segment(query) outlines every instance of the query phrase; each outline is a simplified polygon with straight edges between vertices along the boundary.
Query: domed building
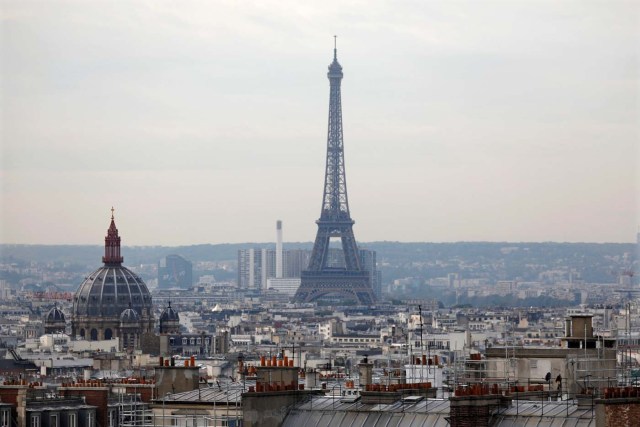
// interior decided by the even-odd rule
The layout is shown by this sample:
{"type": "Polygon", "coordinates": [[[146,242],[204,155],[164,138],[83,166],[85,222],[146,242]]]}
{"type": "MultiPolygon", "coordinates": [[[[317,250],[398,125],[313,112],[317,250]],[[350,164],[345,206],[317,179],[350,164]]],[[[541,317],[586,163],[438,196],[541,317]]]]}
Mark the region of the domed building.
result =
{"type": "Polygon", "coordinates": [[[141,330],[140,325],[140,315],[131,307],[120,314],[120,328],[119,332],[120,348],[123,350],[132,350],[139,347],[141,330]]]}
{"type": "Polygon", "coordinates": [[[174,334],[180,332],[180,319],[177,311],[174,310],[171,306],[171,302],[169,301],[167,306],[161,314],[160,319],[160,326],[159,324],[161,334],[166,334],[170,333],[174,334]]]}
{"type": "Polygon", "coordinates": [[[120,253],[121,240],[116,227],[112,209],[111,223],[105,238],[105,254],[102,259],[104,265],[87,276],[76,292],[74,297],[72,314],[71,331],[72,336],[94,341],[99,340],[120,339],[125,338],[128,345],[135,326],[138,339],[142,333],[153,333],[154,323],[152,307],[152,298],[144,281],[134,273],[122,265],[123,259],[120,253]],[[126,329],[126,337],[121,336],[126,329]],[[135,317],[135,322],[129,321],[135,317]]]}
{"type": "Polygon", "coordinates": [[[48,313],[45,318],[44,325],[45,334],[64,333],[66,328],[66,321],[64,313],[55,305],[48,313]]]}

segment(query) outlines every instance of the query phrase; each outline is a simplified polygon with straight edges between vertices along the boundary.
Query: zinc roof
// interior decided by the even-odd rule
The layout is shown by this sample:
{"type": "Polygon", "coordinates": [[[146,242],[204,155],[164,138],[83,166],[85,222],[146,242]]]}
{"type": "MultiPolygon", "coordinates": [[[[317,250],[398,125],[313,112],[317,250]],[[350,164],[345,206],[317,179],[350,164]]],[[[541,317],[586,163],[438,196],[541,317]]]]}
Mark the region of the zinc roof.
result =
{"type": "Polygon", "coordinates": [[[359,401],[351,403],[341,402],[339,396],[334,398],[330,396],[314,398],[307,402],[298,406],[290,411],[284,422],[283,427],[303,426],[326,427],[343,426],[376,427],[380,426],[389,427],[430,426],[449,426],[447,419],[449,415],[449,401],[437,399],[422,400],[416,403],[410,403],[399,401],[389,404],[363,404],[359,401]]]}
{"type": "MultiPolygon", "coordinates": [[[[398,401],[390,404],[364,404],[360,402],[342,402],[340,397],[319,396],[298,405],[292,409],[284,420],[283,427],[338,427],[342,426],[375,427],[390,427],[449,426],[449,401],[441,399],[424,399],[414,403],[398,401]]],[[[501,409],[493,416],[494,426],[505,427],[596,427],[595,418],[592,409],[579,407],[572,401],[566,402],[513,401],[513,406],[501,409]]]]}
{"type": "MultiPolygon", "coordinates": [[[[160,397],[154,401],[161,404],[163,400],[167,403],[210,402],[210,403],[235,405],[240,403],[242,399],[243,388],[243,384],[232,383],[226,384],[222,383],[219,388],[216,384],[210,387],[205,387],[191,391],[176,393],[167,395],[164,399],[160,397]]],[[[256,383],[247,381],[245,388],[256,383]]]]}

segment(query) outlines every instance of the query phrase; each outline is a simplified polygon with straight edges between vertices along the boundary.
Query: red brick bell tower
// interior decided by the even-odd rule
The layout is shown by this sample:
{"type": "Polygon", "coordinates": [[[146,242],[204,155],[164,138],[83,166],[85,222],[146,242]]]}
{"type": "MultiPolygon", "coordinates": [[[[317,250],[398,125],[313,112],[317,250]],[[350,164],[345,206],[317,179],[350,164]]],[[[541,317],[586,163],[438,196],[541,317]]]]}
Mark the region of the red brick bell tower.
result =
{"type": "Polygon", "coordinates": [[[123,258],[120,254],[120,247],[121,239],[118,234],[118,230],[115,224],[114,217],[114,209],[112,206],[111,211],[112,211],[110,227],[107,231],[107,236],[105,236],[105,254],[102,259],[105,265],[121,265],[123,261],[123,258]]]}

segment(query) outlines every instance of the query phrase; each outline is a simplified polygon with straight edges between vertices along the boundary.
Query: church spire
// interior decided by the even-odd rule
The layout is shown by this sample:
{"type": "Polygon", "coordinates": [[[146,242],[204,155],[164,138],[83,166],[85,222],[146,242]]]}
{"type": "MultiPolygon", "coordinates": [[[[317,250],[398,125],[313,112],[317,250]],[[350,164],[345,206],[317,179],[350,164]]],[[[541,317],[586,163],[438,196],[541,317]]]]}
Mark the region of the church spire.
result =
{"type": "Polygon", "coordinates": [[[120,244],[121,240],[118,234],[118,230],[116,227],[114,217],[114,209],[112,206],[111,211],[112,213],[110,226],[105,237],[105,254],[102,259],[105,265],[119,265],[123,262],[123,258],[120,254],[120,244]]]}

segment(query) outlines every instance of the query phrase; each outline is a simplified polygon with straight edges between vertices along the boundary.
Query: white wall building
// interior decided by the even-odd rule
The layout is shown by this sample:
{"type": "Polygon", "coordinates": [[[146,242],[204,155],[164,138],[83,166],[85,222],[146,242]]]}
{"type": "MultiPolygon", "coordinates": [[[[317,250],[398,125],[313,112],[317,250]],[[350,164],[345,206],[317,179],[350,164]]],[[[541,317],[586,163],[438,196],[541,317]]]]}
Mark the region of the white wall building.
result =
{"type": "Polygon", "coordinates": [[[299,287],[301,282],[301,278],[268,278],[267,281],[267,289],[274,290],[287,295],[294,296],[299,287]]]}

